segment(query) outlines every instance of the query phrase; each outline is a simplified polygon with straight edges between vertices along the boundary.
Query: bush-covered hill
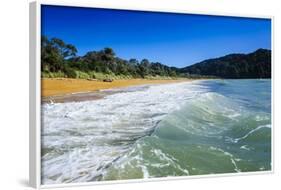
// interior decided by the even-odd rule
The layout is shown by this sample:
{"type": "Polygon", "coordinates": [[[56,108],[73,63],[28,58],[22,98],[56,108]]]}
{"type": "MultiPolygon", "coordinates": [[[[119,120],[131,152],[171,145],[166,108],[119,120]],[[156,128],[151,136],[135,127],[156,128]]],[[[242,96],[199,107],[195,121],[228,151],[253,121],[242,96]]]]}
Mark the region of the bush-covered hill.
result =
{"type": "Polygon", "coordinates": [[[224,78],[271,78],[271,50],[259,49],[254,52],[247,54],[232,54],[224,56],[219,58],[211,59],[206,60],[181,69],[180,70],[181,73],[190,74],[205,75],[209,75],[224,78]]]}
{"type": "Polygon", "coordinates": [[[203,78],[217,77],[222,78],[271,78],[271,50],[261,49],[249,54],[232,54],[222,57],[214,59],[209,59],[193,65],[183,68],[170,67],[160,63],[161,62],[151,62],[147,59],[138,60],[133,58],[128,60],[118,57],[112,48],[107,47],[99,51],[91,51],[82,56],[77,56],[77,50],[74,45],[65,43],[63,40],[56,38],[49,39],[43,35],[41,38],[41,65],[42,77],[58,77],[81,78],[87,79],[92,78],[100,79],[109,78],[115,79],[122,78],[169,78],[174,77],[203,78]]]}
{"type": "Polygon", "coordinates": [[[140,61],[134,59],[126,60],[116,56],[114,50],[110,48],[105,48],[99,51],[91,51],[82,56],[76,56],[77,50],[72,44],[67,44],[60,39],[56,38],[49,39],[42,35],[41,42],[41,68],[43,77],[59,77],[82,78],[96,78],[102,75],[106,76],[115,77],[119,76],[132,78],[136,78],[157,77],[157,76],[164,77],[177,77],[176,68],[170,67],[167,66],[158,62],[150,62],[147,58],[140,61]]]}

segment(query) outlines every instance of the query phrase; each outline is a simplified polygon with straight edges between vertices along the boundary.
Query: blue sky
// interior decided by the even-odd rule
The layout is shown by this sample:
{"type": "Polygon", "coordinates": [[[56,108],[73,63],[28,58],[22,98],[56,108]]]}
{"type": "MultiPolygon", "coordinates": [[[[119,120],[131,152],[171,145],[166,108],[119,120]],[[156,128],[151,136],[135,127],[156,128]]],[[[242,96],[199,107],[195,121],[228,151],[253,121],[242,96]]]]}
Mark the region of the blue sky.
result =
{"type": "Polygon", "coordinates": [[[105,47],[112,47],[118,56],[126,59],[135,58],[140,60],[146,58],[152,61],[157,61],[170,66],[182,67],[196,63],[205,59],[219,57],[231,53],[248,53],[260,48],[264,48],[271,49],[271,21],[268,19],[261,19],[230,17],[208,16],[201,15],[164,13],[133,11],[87,8],[54,6],[43,5],[42,10],[42,34],[50,37],[56,37],[61,39],[68,43],[75,45],[78,50],[78,55],[83,55],[87,52],[93,50],[99,50],[105,47]]]}

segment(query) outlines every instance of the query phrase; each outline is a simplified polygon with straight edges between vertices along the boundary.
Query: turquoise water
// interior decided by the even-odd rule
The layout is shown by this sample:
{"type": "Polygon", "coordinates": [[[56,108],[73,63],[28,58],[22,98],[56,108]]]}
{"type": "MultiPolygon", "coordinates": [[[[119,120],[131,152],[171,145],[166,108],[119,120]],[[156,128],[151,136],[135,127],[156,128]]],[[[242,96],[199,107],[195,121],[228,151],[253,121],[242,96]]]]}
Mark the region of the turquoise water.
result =
{"type": "Polygon", "coordinates": [[[48,104],[42,105],[42,166],[42,184],[67,183],[110,180],[133,179],[159,177],[246,172],[271,170],[271,80],[206,80],[171,84],[142,86],[119,90],[115,93],[99,100],[91,101],[48,104]]]}
{"type": "Polygon", "coordinates": [[[137,141],[132,150],[112,167],[108,171],[104,178],[105,180],[150,177],[181,176],[189,175],[210,174],[243,172],[271,170],[271,80],[218,80],[216,81],[205,81],[200,84],[208,89],[207,91],[190,100],[186,101],[181,108],[165,116],[158,124],[155,130],[152,134],[137,141]]]}

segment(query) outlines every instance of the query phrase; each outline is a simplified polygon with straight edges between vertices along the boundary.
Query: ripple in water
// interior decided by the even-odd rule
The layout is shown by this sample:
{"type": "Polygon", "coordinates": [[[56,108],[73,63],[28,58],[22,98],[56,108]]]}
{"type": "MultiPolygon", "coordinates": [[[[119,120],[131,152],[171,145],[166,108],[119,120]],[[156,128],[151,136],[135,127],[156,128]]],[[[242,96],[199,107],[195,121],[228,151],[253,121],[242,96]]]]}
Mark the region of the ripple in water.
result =
{"type": "Polygon", "coordinates": [[[101,100],[73,103],[43,104],[42,109],[43,122],[42,133],[42,180],[43,184],[82,182],[106,180],[128,179],[206,174],[267,170],[271,170],[271,119],[270,80],[260,83],[255,80],[229,80],[225,81],[213,80],[211,81],[201,81],[143,87],[132,89],[108,96],[101,100]],[[252,90],[258,90],[263,93],[255,93],[255,98],[251,98],[252,90]]]}

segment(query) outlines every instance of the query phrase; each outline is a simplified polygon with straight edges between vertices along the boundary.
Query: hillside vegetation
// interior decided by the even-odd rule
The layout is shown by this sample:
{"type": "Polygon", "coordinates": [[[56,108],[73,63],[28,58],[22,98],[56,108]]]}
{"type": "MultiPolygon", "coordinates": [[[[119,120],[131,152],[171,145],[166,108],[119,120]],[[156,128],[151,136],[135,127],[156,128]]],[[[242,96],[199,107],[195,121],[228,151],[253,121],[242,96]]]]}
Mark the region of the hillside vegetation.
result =
{"type": "Polygon", "coordinates": [[[177,69],[175,68],[169,67],[158,62],[151,62],[147,59],[140,60],[134,59],[126,60],[116,56],[115,52],[110,48],[105,48],[99,51],[92,51],[88,52],[83,56],[76,56],[77,51],[76,47],[70,44],[67,44],[63,41],[57,38],[48,39],[48,38],[42,35],[41,58],[41,68],[43,77],[58,77],[81,78],[94,78],[98,79],[109,78],[115,79],[128,78],[145,78],[154,79],[178,77],[177,69]]]}
{"type": "Polygon", "coordinates": [[[56,38],[49,39],[45,36],[41,36],[41,69],[43,78],[58,78],[65,77],[70,78],[93,79],[97,79],[101,80],[106,79],[129,79],[134,78],[157,79],[186,78],[271,78],[271,50],[261,49],[249,54],[232,54],[222,57],[214,59],[209,59],[184,68],[170,67],[159,62],[152,62],[147,59],[138,60],[133,58],[128,60],[118,57],[115,53],[113,49],[108,47],[98,51],[90,51],[82,56],[77,56],[77,50],[74,45],[65,43],[63,40],[56,38]]]}
{"type": "Polygon", "coordinates": [[[214,76],[222,78],[234,78],[232,79],[241,78],[271,78],[271,51],[264,49],[259,49],[254,52],[247,54],[232,54],[228,55],[218,58],[213,59],[209,59],[193,65],[180,69],[181,73],[197,75],[205,75],[214,76]]]}

